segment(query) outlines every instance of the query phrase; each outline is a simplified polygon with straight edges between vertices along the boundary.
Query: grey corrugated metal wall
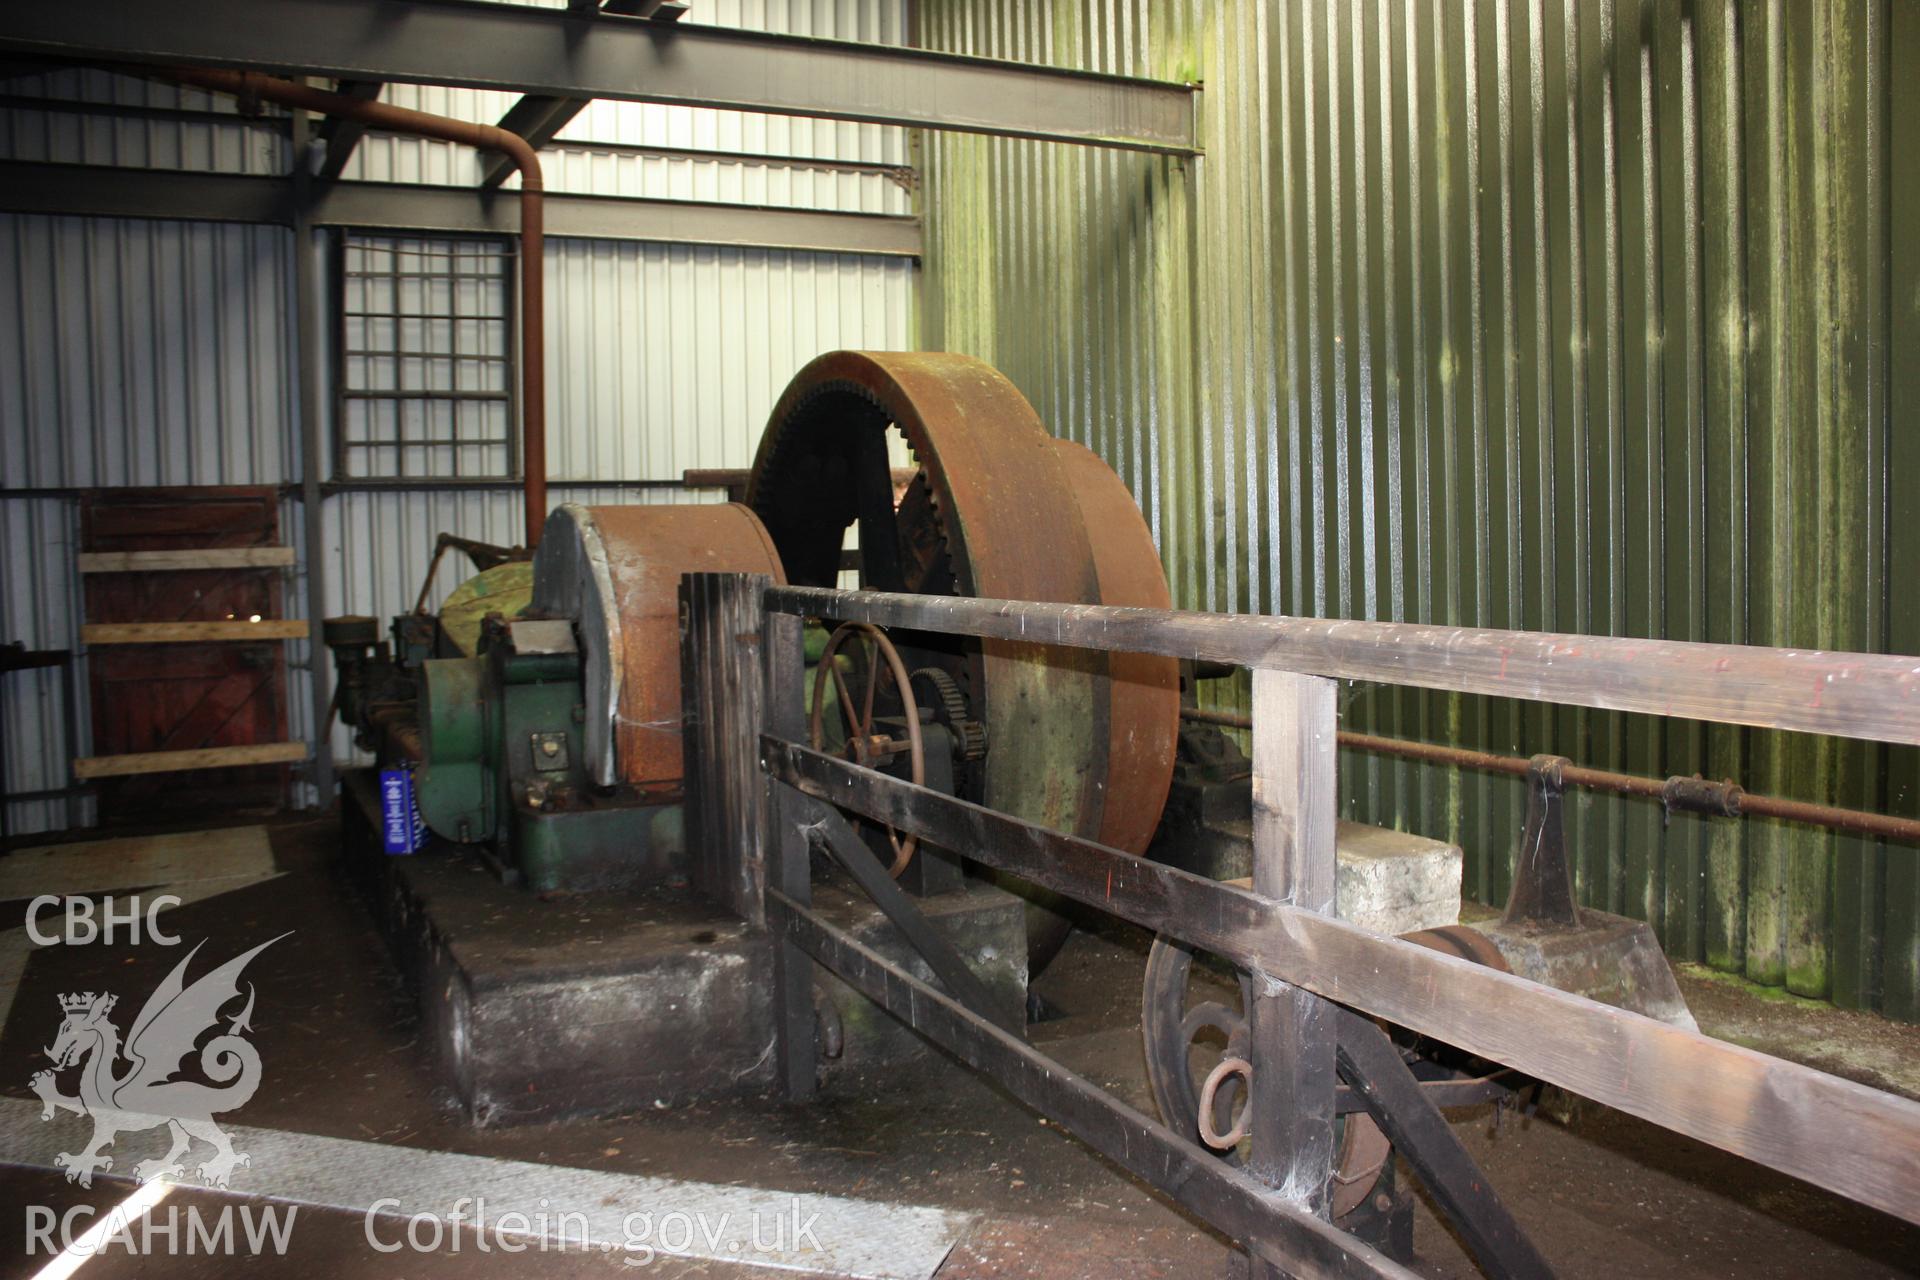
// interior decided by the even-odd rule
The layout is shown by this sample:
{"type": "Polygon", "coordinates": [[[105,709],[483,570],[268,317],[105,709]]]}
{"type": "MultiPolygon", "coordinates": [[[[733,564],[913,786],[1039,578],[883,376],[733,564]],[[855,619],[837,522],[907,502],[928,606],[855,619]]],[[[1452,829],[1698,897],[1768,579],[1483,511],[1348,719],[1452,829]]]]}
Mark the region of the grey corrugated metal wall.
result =
{"type": "MultiPolygon", "coordinates": [[[[1920,320],[1920,5],[1780,0],[1298,0],[1121,0],[1035,5],[929,0],[918,7],[919,40],[935,48],[1203,83],[1204,159],[1182,160],[945,135],[926,139],[924,342],[988,357],[1018,381],[1056,431],[1088,443],[1115,465],[1147,509],[1180,606],[1869,650],[1919,651],[1920,320]]],[[[1654,807],[1580,793],[1570,825],[1585,902],[1652,920],[1672,953],[1809,995],[1920,1017],[1920,852],[1771,823],[1665,819],[1654,807]]],[[[1522,754],[1546,751],[1641,773],[1734,776],[1752,790],[1913,813],[1920,768],[1911,754],[1512,703],[1356,687],[1344,702],[1348,726],[1522,754]]],[[[1523,799],[1513,782],[1344,755],[1343,800],[1350,815],[1460,839],[1472,895],[1502,901],[1523,799]]]]}
{"type": "MultiPolygon", "coordinates": [[[[0,518],[13,553],[0,559],[0,640],[63,648],[76,644],[81,610],[73,561],[78,526],[71,497],[20,490],[118,485],[287,484],[299,480],[300,449],[294,367],[292,237],[282,228],[0,215],[0,518]]],[[[805,360],[834,347],[911,348],[915,266],[899,258],[548,239],[549,473],[558,481],[676,480],[684,469],[743,467],[779,391],[805,360]]],[[[795,169],[764,161],[640,156],[605,144],[644,144],[901,165],[909,158],[903,129],[626,103],[595,103],[542,155],[554,190],[892,213],[909,212],[908,192],[886,172],[795,169]]],[[[326,500],[328,613],[391,614],[412,604],[440,531],[509,544],[523,539],[517,491],[343,493],[326,500]]],[[[0,158],[279,174],[289,161],[284,131],[274,123],[116,118],[15,106],[0,110],[0,158]]],[[[67,758],[88,752],[83,672],[79,742],[64,741],[59,676],[31,671],[8,677],[0,708],[9,791],[64,786],[67,758]]],[[[700,21],[826,37],[898,42],[906,29],[902,0],[702,0],[700,21]]],[[[471,186],[480,176],[475,152],[451,144],[369,135],[346,176],[471,186]]],[[[233,100],[90,71],[10,80],[10,94],[234,113],[233,100]]],[[[515,100],[510,94],[390,85],[387,98],[491,122],[515,100]]],[[[606,487],[553,489],[553,502],[714,501],[720,492],[606,487]]],[[[282,507],[283,539],[304,558],[287,583],[287,612],[305,614],[305,565],[297,496],[282,507]]],[[[64,803],[13,804],[15,832],[66,826],[64,803]]],[[[290,734],[308,737],[311,706],[304,669],[294,669],[289,694],[290,734]]],[[[333,749],[346,760],[351,744],[340,730],[333,749]]],[[[442,596],[463,574],[442,574],[442,596]]]]}

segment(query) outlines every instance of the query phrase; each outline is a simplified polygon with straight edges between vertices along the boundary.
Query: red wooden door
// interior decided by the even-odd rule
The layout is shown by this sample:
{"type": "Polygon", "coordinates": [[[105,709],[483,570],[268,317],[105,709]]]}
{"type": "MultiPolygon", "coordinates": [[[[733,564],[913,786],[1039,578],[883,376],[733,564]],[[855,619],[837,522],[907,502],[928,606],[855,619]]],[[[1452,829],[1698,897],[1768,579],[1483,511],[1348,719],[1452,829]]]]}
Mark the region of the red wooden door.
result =
{"type": "MultiPolygon", "coordinates": [[[[98,756],[281,742],[287,738],[285,644],[272,641],[91,645],[88,654],[94,754],[98,756]]],[[[176,550],[278,546],[278,497],[272,488],[93,489],[82,496],[82,549],[88,552],[176,550]]],[[[85,614],[89,624],[270,619],[281,617],[282,571],[276,568],[105,572],[85,575],[85,614]]],[[[104,778],[97,783],[101,824],[180,819],[211,812],[270,811],[284,806],[288,780],[284,764],[104,778]]]]}

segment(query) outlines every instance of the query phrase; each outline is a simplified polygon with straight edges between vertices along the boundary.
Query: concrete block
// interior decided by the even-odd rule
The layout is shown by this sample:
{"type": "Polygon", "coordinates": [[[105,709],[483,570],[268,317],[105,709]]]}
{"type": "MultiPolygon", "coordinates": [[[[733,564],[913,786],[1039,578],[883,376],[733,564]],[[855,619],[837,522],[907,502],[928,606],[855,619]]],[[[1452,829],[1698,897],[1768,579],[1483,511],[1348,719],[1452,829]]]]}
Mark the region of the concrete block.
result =
{"type": "Polygon", "coordinates": [[[1359,823],[1340,822],[1337,829],[1337,910],[1343,919],[1377,933],[1395,935],[1457,923],[1460,913],[1464,855],[1458,846],[1432,838],[1359,823]]]}
{"type": "MultiPolygon", "coordinates": [[[[1397,934],[1458,923],[1464,858],[1458,846],[1432,838],[1359,823],[1339,822],[1336,832],[1337,877],[1336,892],[1337,914],[1351,922],[1382,934],[1397,934]]],[[[1165,830],[1150,854],[1158,860],[1219,880],[1244,879],[1252,874],[1252,826],[1250,818],[1214,818],[1172,839],[1165,830]]]]}

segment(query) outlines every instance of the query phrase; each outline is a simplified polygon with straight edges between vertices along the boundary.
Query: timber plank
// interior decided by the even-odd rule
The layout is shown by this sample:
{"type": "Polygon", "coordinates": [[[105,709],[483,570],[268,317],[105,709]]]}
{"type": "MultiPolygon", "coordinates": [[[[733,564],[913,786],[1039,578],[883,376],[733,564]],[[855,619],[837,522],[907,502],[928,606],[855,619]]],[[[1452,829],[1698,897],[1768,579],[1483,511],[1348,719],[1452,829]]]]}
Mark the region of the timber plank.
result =
{"type": "Polygon", "coordinates": [[[785,945],[795,945],[886,1010],[1120,1166],[1154,1184],[1216,1226],[1252,1245],[1256,1256],[1285,1275],[1322,1280],[1364,1277],[1410,1277],[1413,1273],[1295,1203],[1123,1103],[1039,1051],[825,922],[806,906],[773,888],[768,891],[768,921],[785,945]]]}
{"type": "Polygon", "coordinates": [[[289,567],[295,563],[295,550],[289,547],[246,547],[92,552],[78,554],[77,560],[80,573],[154,572],[289,567]]]}
{"type": "Polygon", "coordinates": [[[73,761],[74,776],[81,781],[104,777],[118,777],[214,768],[289,763],[305,760],[309,749],[305,742],[280,742],[78,758],[73,761]]]}
{"type": "Polygon", "coordinates": [[[88,645],[189,643],[206,642],[261,642],[306,638],[309,634],[308,624],[303,620],[263,619],[259,621],[207,621],[85,624],[81,629],[82,642],[88,645]]]}

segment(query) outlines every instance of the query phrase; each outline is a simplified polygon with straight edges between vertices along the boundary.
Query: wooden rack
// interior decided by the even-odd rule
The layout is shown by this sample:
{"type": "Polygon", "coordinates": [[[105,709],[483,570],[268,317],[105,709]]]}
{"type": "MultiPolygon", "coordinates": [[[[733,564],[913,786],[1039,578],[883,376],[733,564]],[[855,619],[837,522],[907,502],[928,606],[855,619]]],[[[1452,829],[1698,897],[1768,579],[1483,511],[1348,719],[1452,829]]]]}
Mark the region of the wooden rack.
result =
{"type": "MultiPolygon", "coordinates": [[[[302,619],[249,617],[211,620],[87,623],[80,629],[81,642],[88,647],[132,645],[258,643],[307,638],[310,624],[302,619]]],[[[72,764],[75,781],[199,770],[293,763],[306,759],[310,750],[304,742],[266,742],[73,758],[72,764]]],[[[87,552],[77,555],[77,568],[82,575],[237,571],[292,568],[296,553],[290,546],[257,546],[183,548],[87,552]]]]}

